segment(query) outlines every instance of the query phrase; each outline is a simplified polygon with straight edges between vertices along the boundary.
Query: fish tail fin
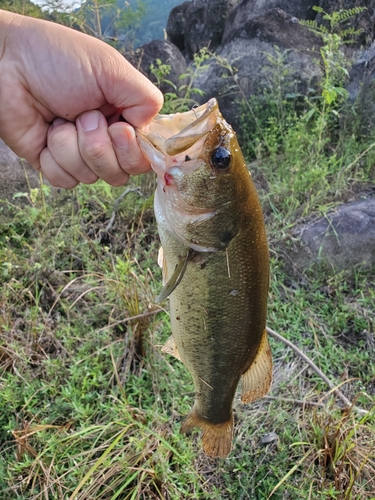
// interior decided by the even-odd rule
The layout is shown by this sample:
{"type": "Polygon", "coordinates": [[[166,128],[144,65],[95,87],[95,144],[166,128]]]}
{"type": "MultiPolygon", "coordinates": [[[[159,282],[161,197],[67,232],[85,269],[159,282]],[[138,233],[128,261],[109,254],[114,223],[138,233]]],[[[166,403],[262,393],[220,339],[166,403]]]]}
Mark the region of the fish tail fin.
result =
{"type": "Polygon", "coordinates": [[[250,403],[266,395],[271,387],[272,379],[272,358],[266,330],[265,329],[263,335],[257,355],[247,371],[242,376],[242,390],[241,399],[243,403],[250,403]]]}
{"type": "Polygon", "coordinates": [[[228,456],[231,450],[233,434],[233,417],[232,413],[228,421],[216,424],[208,422],[199,416],[195,407],[194,406],[183,422],[181,429],[181,433],[185,433],[197,427],[203,431],[202,440],[202,447],[205,454],[213,458],[219,457],[224,458],[228,456]]]}

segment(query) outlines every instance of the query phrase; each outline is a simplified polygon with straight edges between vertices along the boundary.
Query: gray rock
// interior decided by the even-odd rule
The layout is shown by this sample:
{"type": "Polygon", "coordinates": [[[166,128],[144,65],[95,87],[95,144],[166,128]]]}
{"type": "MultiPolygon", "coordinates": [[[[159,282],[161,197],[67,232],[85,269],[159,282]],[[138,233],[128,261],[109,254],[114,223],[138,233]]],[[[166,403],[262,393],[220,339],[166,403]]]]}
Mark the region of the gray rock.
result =
{"type": "Polygon", "coordinates": [[[298,227],[292,236],[300,241],[297,246],[290,254],[295,265],[300,268],[307,267],[316,262],[327,264],[338,270],[349,269],[356,265],[370,267],[375,265],[375,196],[365,200],[350,203],[339,206],[335,211],[330,213],[325,216],[298,227]]]}
{"type": "Polygon", "coordinates": [[[355,105],[358,125],[360,126],[364,134],[368,133],[375,127],[375,44],[374,42],[368,50],[358,52],[349,74],[349,79],[346,88],[349,93],[349,101],[355,105]]]}
{"type": "Polygon", "coordinates": [[[18,192],[29,192],[29,187],[34,188],[39,186],[39,175],[26,161],[22,160],[0,139],[0,202],[3,200],[7,200],[12,201],[14,194],[18,192]]]}
{"type": "Polygon", "coordinates": [[[165,78],[173,83],[173,86],[166,82],[162,82],[159,89],[164,93],[171,92],[175,92],[175,88],[187,83],[186,79],[180,79],[180,75],[187,73],[187,66],[184,58],[176,46],[171,42],[167,40],[155,40],[138,48],[132,58],[131,62],[135,66],[153,82],[158,83],[156,78],[151,72],[150,68],[151,64],[157,66],[156,59],[160,59],[163,64],[167,64],[171,67],[171,71],[165,78]]]}
{"type": "Polygon", "coordinates": [[[222,43],[224,44],[231,39],[236,37],[235,33],[241,31],[242,29],[250,20],[263,15],[267,12],[275,8],[278,8],[289,14],[294,18],[296,22],[300,19],[304,19],[313,20],[316,14],[311,8],[317,3],[316,0],[243,0],[231,11],[225,24],[225,28],[222,43]]]}
{"type": "Polygon", "coordinates": [[[229,12],[238,2],[238,0],[193,0],[190,2],[185,2],[171,11],[167,25],[167,34],[169,39],[177,45],[179,49],[185,53],[189,59],[193,59],[195,54],[202,48],[207,47],[213,51],[220,45],[226,20],[229,12]]]}
{"type": "Polygon", "coordinates": [[[186,1],[172,9],[169,15],[167,23],[166,30],[168,38],[181,52],[185,52],[185,26],[187,15],[188,10],[191,4],[191,0],[186,1]]]}
{"type": "Polygon", "coordinates": [[[304,27],[294,21],[292,16],[279,8],[275,8],[262,15],[250,19],[242,25],[241,29],[233,31],[232,35],[227,35],[226,42],[216,52],[217,56],[227,61],[235,70],[235,80],[220,61],[214,58],[208,61],[208,67],[197,76],[193,86],[205,90],[205,97],[195,97],[200,103],[211,97],[218,97],[221,110],[226,119],[238,133],[242,132],[237,118],[241,115],[239,101],[243,97],[248,98],[255,95],[261,96],[269,86],[272,70],[277,71],[276,67],[272,68],[269,58],[276,55],[275,46],[279,47],[284,56],[284,67],[287,71],[283,78],[283,93],[305,94],[309,88],[321,79],[321,68],[316,61],[319,56],[320,39],[304,27]]]}

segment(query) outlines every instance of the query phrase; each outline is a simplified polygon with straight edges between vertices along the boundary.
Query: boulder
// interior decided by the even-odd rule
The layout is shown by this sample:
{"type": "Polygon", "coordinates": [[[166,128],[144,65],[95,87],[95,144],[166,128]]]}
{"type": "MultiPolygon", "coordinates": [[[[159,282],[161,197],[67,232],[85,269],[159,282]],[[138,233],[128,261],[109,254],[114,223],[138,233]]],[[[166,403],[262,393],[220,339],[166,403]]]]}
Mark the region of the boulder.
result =
{"type": "Polygon", "coordinates": [[[171,11],[167,25],[167,34],[169,39],[177,45],[180,50],[184,52],[189,59],[193,59],[195,54],[202,48],[207,47],[213,51],[220,45],[226,20],[229,12],[238,2],[237,0],[193,0],[190,2],[185,2],[171,11]]]}
{"type": "Polygon", "coordinates": [[[349,96],[350,103],[355,104],[358,125],[359,125],[363,134],[367,134],[371,132],[375,126],[375,46],[373,43],[368,50],[358,52],[354,62],[349,73],[349,80],[346,86],[349,96]]]}
{"type": "Polygon", "coordinates": [[[321,68],[317,61],[322,40],[306,28],[299,24],[297,19],[279,8],[274,8],[261,15],[245,20],[240,29],[227,30],[225,41],[216,52],[216,56],[209,60],[205,69],[198,74],[192,86],[205,90],[204,97],[194,96],[200,103],[211,97],[217,97],[224,116],[237,132],[242,132],[237,118],[241,115],[239,102],[241,99],[256,95],[260,96],[270,88],[270,83],[276,72],[282,70],[274,63],[270,62],[270,58],[278,59],[282,58],[283,86],[282,93],[287,94],[305,94],[311,86],[321,79],[321,68]],[[233,74],[224,66],[223,61],[227,62],[233,69],[233,74]]]}
{"type": "Polygon", "coordinates": [[[27,193],[29,192],[29,186],[32,188],[39,187],[39,173],[32,168],[25,160],[21,160],[0,138],[0,175],[1,179],[0,186],[0,204],[4,200],[13,201],[13,195],[18,192],[27,193]]]}
{"type": "Polygon", "coordinates": [[[230,12],[227,20],[225,26],[222,43],[225,43],[231,39],[237,37],[237,35],[250,20],[257,17],[262,16],[273,9],[278,8],[284,11],[297,21],[298,19],[313,20],[316,14],[312,7],[317,4],[316,0],[243,0],[230,12]]]}
{"type": "Polygon", "coordinates": [[[370,267],[375,265],[375,196],[367,199],[341,205],[334,211],[323,217],[318,218],[296,228],[293,234],[293,238],[297,238],[298,242],[296,246],[290,254],[294,264],[300,268],[310,267],[314,263],[323,263],[331,266],[338,270],[350,269],[354,266],[359,265],[370,267]]]}
{"type": "Polygon", "coordinates": [[[187,12],[192,2],[189,0],[173,8],[170,13],[168,19],[166,29],[167,35],[169,40],[183,53],[185,50],[185,25],[187,16],[187,12]]]}
{"type": "Polygon", "coordinates": [[[175,92],[175,88],[187,83],[187,79],[180,79],[180,75],[187,73],[187,66],[184,58],[176,46],[171,42],[167,40],[155,40],[138,48],[132,56],[127,56],[131,63],[144,74],[153,82],[157,84],[163,93],[171,92],[175,92]],[[169,80],[174,85],[162,80],[158,83],[158,78],[151,72],[150,68],[152,63],[157,69],[157,62],[158,58],[164,64],[168,65],[171,69],[169,74],[165,76],[165,80],[169,80]]]}

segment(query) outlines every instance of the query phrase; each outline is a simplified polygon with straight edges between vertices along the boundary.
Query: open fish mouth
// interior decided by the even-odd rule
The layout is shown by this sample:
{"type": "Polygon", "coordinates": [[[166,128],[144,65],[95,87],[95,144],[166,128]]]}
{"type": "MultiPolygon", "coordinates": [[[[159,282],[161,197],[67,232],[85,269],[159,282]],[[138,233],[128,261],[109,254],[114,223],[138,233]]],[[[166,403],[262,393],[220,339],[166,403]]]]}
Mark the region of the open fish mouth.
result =
{"type": "Polygon", "coordinates": [[[150,161],[155,172],[160,175],[165,173],[165,157],[178,155],[187,151],[208,134],[214,127],[220,114],[217,100],[213,98],[206,103],[187,112],[170,115],[157,115],[150,124],[147,132],[138,129],[136,132],[138,142],[144,154],[150,161]]]}

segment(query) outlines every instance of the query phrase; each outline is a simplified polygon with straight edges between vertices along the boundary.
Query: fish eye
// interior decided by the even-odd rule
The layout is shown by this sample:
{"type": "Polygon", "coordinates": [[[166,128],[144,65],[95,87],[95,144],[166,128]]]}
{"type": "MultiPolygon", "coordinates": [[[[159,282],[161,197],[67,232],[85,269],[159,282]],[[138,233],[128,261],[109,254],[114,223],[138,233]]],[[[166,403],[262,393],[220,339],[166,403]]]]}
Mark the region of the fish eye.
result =
{"type": "Polygon", "coordinates": [[[225,148],[221,146],[212,152],[211,157],[211,161],[213,165],[216,169],[221,170],[227,169],[230,165],[231,159],[231,153],[225,148]]]}

